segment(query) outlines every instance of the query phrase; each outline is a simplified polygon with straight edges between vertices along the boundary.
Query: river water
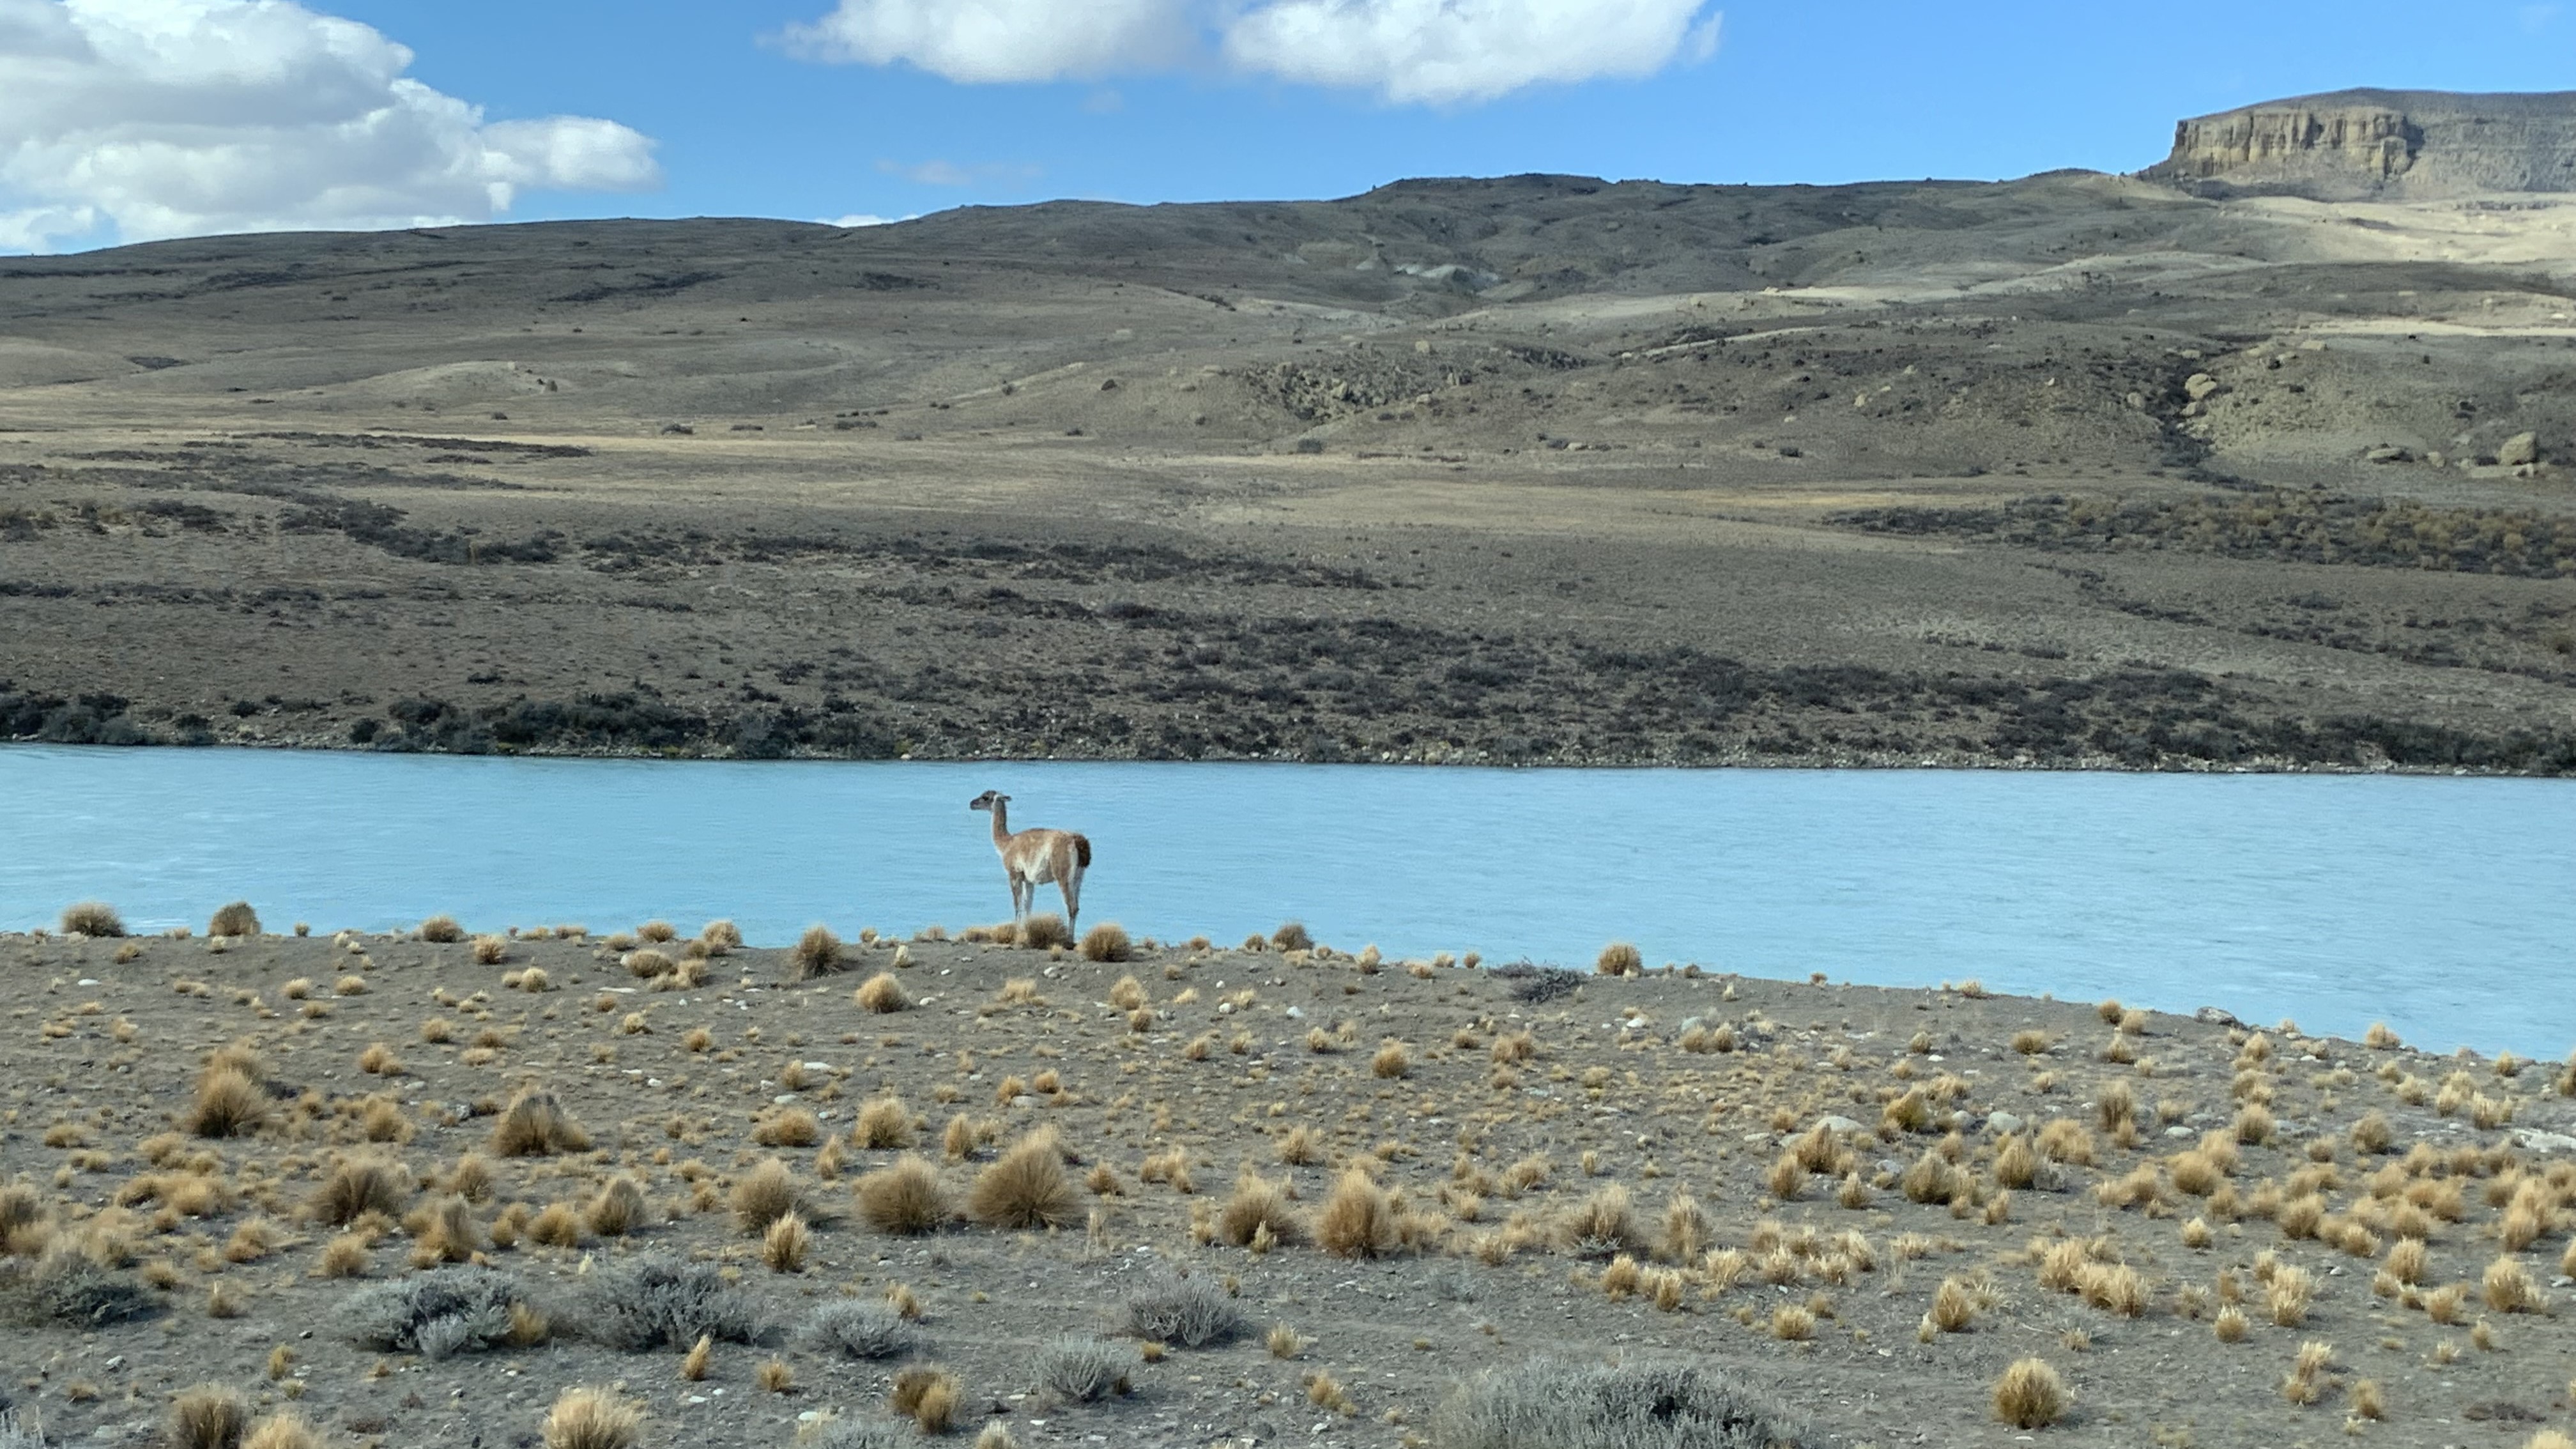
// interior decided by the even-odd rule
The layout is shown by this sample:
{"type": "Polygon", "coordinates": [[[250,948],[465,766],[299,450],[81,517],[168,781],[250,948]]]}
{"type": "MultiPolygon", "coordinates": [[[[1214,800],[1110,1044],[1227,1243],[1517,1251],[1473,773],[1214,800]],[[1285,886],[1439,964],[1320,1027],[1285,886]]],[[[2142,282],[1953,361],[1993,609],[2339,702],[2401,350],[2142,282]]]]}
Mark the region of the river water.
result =
{"type": "Polygon", "coordinates": [[[684,926],[731,916],[755,944],[785,943],[811,922],[902,931],[1007,919],[1008,895],[973,795],[993,787],[1015,796],[1013,825],[1079,828],[1095,845],[1083,916],[1145,935],[1234,939],[1296,917],[1332,946],[1587,964],[1607,940],[1633,940],[1651,963],[1904,986],[1979,978],[1989,989],[2187,1010],[2214,1003],[2251,1020],[2352,1036],[2381,1019],[2421,1046],[2560,1056],[2576,1034],[2576,783],[2416,777],[2131,775],[2029,772],[1540,770],[1143,763],[732,763],[0,746],[0,929],[46,925],[73,899],[110,900],[137,930],[203,922],[217,904],[247,897],[269,923],[387,930],[445,911],[477,930],[577,921],[604,932],[659,915],[684,926]]]}

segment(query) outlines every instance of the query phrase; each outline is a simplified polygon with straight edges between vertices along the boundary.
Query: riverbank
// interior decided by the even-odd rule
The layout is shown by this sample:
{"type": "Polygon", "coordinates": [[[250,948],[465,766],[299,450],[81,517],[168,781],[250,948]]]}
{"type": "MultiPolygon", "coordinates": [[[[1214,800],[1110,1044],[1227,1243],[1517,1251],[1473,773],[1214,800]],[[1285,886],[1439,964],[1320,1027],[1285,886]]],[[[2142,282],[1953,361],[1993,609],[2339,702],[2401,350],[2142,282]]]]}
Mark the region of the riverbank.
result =
{"type": "Polygon", "coordinates": [[[2524,1311],[2561,1297],[2576,1171],[2566,1068],[2087,1003],[1702,974],[1501,973],[1282,940],[1043,949],[978,940],[858,938],[799,954],[650,928],[607,939],[576,931],[136,939],[0,937],[0,966],[29,987],[1,1084],[0,1174],[24,1183],[7,1286],[45,1367],[21,1397],[60,1439],[140,1439],[177,1389],[209,1380],[363,1442],[521,1435],[569,1385],[615,1382],[649,1414],[648,1440],[781,1445],[806,1414],[882,1416],[899,1364],[932,1358],[956,1374],[961,1433],[1001,1423],[1014,1442],[1441,1444],[1451,1386],[1525,1359],[1678,1356],[1715,1369],[1810,1445],[2013,1444],[1990,1391],[2015,1360],[2042,1358],[2071,1391],[2062,1427],[2216,1444],[2321,1440],[2344,1425],[2429,1442],[2458,1428],[2566,1423],[2567,1317],[2524,1311]],[[445,1259],[485,1261],[546,1323],[453,1358],[350,1337],[347,1300],[445,1259]],[[656,1253],[711,1265],[770,1334],[714,1341],[687,1378],[684,1341],[629,1351],[600,1330],[631,1266],[656,1253]],[[51,1245],[94,1258],[111,1318],[74,1323],[25,1293],[51,1245]],[[1132,1393],[1073,1403],[1041,1384],[1049,1344],[1099,1334],[1132,1393]],[[919,1315],[883,1326],[892,1357],[863,1360],[810,1331],[820,1307],[894,1299],[919,1315]],[[1217,1334],[1200,1345],[1155,1300],[1200,1291],[1217,1334]],[[527,1094],[541,1089],[567,1126],[531,1137],[527,1094]],[[886,1215],[908,1182],[932,1221],[886,1215]]]}

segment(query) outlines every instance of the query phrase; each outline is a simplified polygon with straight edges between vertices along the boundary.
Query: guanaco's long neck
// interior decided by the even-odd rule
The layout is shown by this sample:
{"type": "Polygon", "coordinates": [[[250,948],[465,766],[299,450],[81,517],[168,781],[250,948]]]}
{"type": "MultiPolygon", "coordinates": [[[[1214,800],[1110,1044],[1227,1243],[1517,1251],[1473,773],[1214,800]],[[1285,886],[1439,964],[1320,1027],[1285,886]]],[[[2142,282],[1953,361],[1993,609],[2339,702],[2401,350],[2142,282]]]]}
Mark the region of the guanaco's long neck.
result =
{"type": "Polygon", "coordinates": [[[1011,833],[1007,825],[1006,812],[1007,808],[1006,803],[997,800],[991,807],[992,825],[992,836],[997,848],[1006,848],[1011,838],[1011,833]]]}

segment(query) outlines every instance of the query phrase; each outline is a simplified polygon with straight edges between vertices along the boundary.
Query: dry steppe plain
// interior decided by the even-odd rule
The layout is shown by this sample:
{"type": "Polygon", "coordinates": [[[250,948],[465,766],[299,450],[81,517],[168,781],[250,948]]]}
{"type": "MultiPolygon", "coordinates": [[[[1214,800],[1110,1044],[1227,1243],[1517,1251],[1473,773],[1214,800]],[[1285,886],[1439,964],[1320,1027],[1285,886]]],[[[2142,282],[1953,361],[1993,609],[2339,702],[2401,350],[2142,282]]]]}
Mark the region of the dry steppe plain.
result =
{"type": "Polygon", "coordinates": [[[2201,198],[2133,179],[2070,172],[2009,183],[1747,188],[1541,177],[1405,182],[1338,202],[971,208],[863,231],[754,221],[616,222],[197,240],[0,264],[0,735],[53,740],[742,755],[2387,768],[2563,773],[2576,766],[2576,204],[2538,195],[2398,204],[2201,198]]]}
{"type": "Polygon", "coordinates": [[[938,1443],[889,1404],[903,1391],[957,1444],[1536,1446],[1471,1434],[1443,1412],[1461,1384],[1562,1383],[1529,1362],[1687,1364],[1752,1414],[1750,1444],[2521,1445],[2572,1420],[2568,1269],[2576,1260],[2576,1069],[2196,1017],[1988,995],[1971,982],[1913,991],[1731,978],[1604,954],[1608,975],[1389,960],[1304,939],[1030,945],[1007,929],[742,950],[727,929],[466,933],[441,920],[402,935],[266,935],[243,913],[222,937],[0,937],[14,995],[0,1100],[9,1397],[57,1443],[166,1443],[178,1400],[302,1418],[331,1445],[529,1445],[563,1393],[594,1386],[641,1415],[643,1444],[938,1443]],[[2061,1393],[2050,1424],[2000,1422],[1994,1387],[2024,1360],[2045,1363],[2061,1393]],[[421,1284],[478,1282],[496,1316],[434,1329],[421,1284]],[[651,1277],[686,1287],[676,1329],[640,1330],[651,1277]]]}

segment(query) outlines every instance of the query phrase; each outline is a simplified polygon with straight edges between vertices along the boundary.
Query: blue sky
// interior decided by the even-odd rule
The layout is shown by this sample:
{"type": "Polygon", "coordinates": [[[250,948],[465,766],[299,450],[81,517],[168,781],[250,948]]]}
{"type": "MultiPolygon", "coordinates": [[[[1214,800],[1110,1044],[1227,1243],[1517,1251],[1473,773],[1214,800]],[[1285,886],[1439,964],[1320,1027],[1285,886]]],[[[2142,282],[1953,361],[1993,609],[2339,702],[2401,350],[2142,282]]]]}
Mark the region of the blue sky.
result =
{"type": "MultiPolygon", "coordinates": [[[[0,0],[0,155],[33,133],[64,159],[54,174],[0,172],[0,250],[60,249],[129,237],[285,225],[391,225],[434,216],[474,219],[617,215],[903,216],[946,207],[1070,196],[1135,201],[1338,196],[1404,176],[1551,171],[1686,181],[1775,182],[2017,175],[2062,166],[2131,170],[2159,159],[2175,119],[2255,100],[2355,85],[2488,90],[2576,89],[2576,0],[2566,4],[2275,0],[2219,9],[2004,1],[1939,6],[1883,0],[1744,0],[1694,11],[1686,0],[1057,0],[1047,14],[1191,13],[1199,38],[1084,59],[1069,78],[987,84],[949,79],[906,60],[833,59],[782,37],[824,18],[833,0],[309,0],[307,10],[360,23],[412,53],[407,74],[481,119],[421,110],[408,148],[419,177],[395,183],[383,154],[319,159],[265,136],[271,159],[217,180],[180,163],[108,187],[76,159],[126,122],[110,114],[125,76],[100,62],[59,102],[9,98],[13,20],[79,14],[85,0],[0,0]],[[1691,29],[1648,74],[1490,87],[1502,93],[1405,101],[1401,66],[1332,84],[1279,38],[1254,61],[1216,39],[1227,15],[1304,6],[1310,15],[1444,7],[1687,14],[1691,29]],[[337,166],[345,183],[299,197],[295,178],[337,166]],[[44,108],[55,103],[84,117],[56,125],[44,108]],[[590,133],[560,130],[562,117],[593,118],[590,133]]],[[[970,0],[836,0],[843,9],[940,14],[970,0]]],[[[124,0],[226,19],[242,0],[124,0]]],[[[233,36],[253,58],[303,41],[233,36]]],[[[319,75],[345,60],[345,37],[320,44],[319,75]]],[[[923,62],[957,72],[978,63],[954,49],[923,62]]],[[[305,79],[276,83],[311,95],[338,87],[305,79]]],[[[353,63],[385,85],[390,61],[353,63]]],[[[971,0],[1007,10],[1042,0],[971,0]]]]}

